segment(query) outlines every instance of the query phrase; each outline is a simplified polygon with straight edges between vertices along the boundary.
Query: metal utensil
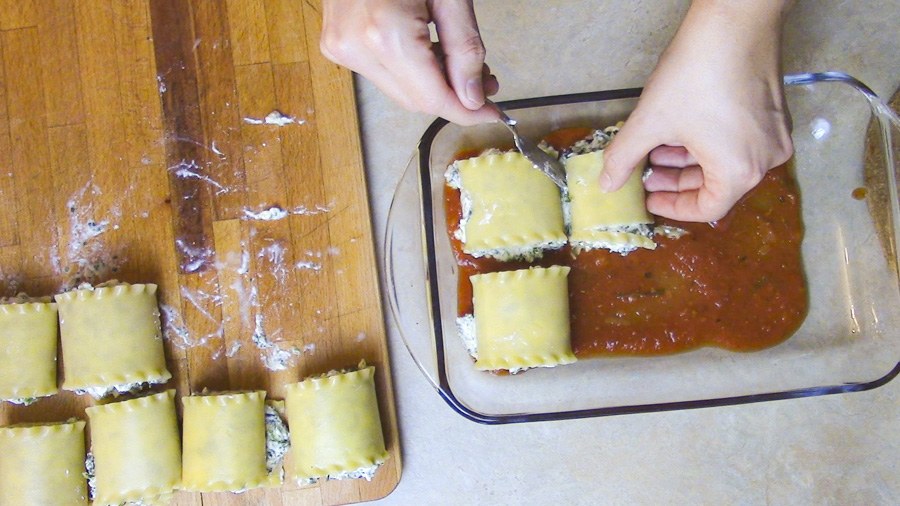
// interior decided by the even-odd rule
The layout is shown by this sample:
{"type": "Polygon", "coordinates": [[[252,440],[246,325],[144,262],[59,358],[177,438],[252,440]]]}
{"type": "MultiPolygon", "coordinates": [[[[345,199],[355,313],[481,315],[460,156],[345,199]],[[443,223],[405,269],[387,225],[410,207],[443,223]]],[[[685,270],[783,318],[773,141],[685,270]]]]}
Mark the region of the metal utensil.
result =
{"type": "Polygon", "coordinates": [[[560,189],[566,189],[566,176],[565,169],[559,161],[542,150],[532,141],[522,136],[518,133],[516,120],[512,119],[502,110],[494,104],[498,111],[500,119],[507,128],[513,135],[515,144],[524,157],[531,162],[533,166],[550,178],[560,189]]]}

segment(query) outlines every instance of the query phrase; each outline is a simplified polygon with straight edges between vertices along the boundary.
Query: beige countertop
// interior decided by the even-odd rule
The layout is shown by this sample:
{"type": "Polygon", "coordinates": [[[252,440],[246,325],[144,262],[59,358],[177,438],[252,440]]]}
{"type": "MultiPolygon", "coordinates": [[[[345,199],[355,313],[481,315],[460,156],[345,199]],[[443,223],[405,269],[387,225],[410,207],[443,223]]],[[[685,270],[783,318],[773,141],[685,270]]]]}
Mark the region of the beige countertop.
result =
{"type": "MultiPolygon", "coordinates": [[[[384,504],[501,504],[558,501],[565,504],[892,504],[900,504],[900,379],[870,392],[700,410],[506,426],[482,426],[461,417],[442,401],[416,367],[402,344],[394,322],[388,319],[404,464],[400,485],[384,504]]],[[[689,2],[640,0],[631,2],[571,1],[555,7],[535,1],[475,2],[488,54],[488,61],[501,83],[500,100],[565,93],[641,86],[651,71],[658,55],[677,27],[689,2]]],[[[861,79],[880,95],[890,97],[900,82],[900,10],[893,0],[859,2],[800,0],[790,14],[784,48],[786,72],[840,70],[861,79]]],[[[359,104],[376,238],[381,252],[390,198],[420,135],[433,119],[405,111],[388,101],[369,83],[358,79],[359,104]]]]}

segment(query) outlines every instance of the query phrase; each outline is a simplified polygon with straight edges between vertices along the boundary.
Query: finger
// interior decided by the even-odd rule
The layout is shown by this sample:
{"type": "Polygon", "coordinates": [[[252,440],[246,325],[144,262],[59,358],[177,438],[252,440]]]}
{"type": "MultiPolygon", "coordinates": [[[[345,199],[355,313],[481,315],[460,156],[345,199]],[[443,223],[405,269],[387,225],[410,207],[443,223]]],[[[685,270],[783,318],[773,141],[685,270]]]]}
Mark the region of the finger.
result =
{"type": "Polygon", "coordinates": [[[720,198],[704,187],[698,189],[681,192],[668,192],[664,191],[649,193],[646,203],[649,213],[681,221],[704,222],[711,222],[722,218],[734,204],[734,200],[720,198]]]}
{"type": "Polygon", "coordinates": [[[697,161],[691,153],[682,146],[670,146],[664,145],[657,147],[651,151],[649,156],[650,162],[654,166],[658,165],[668,167],[679,167],[683,168],[688,166],[697,165],[697,161]]]}
{"type": "Polygon", "coordinates": [[[489,65],[485,64],[482,70],[482,77],[484,84],[484,91],[486,96],[491,96],[496,95],[499,91],[499,82],[494,74],[492,74],[489,65]]]}
{"type": "Polygon", "coordinates": [[[478,28],[471,0],[434,0],[431,12],[445,58],[447,77],[460,102],[468,109],[477,110],[484,105],[485,98],[484,83],[482,73],[486,52],[478,28]]]}
{"type": "Polygon", "coordinates": [[[646,190],[650,192],[681,192],[685,191],[696,190],[702,187],[704,183],[704,176],[702,170],[699,166],[694,165],[689,167],[682,168],[664,167],[653,166],[650,174],[644,183],[646,190]]]}
{"type": "Polygon", "coordinates": [[[617,134],[608,148],[604,150],[604,169],[601,175],[600,185],[604,191],[609,192],[619,189],[626,181],[635,168],[651,150],[660,144],[652,133],[649,123],[642,119],[638,110],[635,110],[631,117],[617,134]]]}

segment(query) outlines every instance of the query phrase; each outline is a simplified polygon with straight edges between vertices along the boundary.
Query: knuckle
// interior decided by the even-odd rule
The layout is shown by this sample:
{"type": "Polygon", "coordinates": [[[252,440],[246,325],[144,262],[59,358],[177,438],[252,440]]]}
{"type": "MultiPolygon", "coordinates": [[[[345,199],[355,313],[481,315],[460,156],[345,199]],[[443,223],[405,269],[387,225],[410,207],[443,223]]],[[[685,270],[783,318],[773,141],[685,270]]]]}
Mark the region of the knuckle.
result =
{"type": "Polygon", "coordinates": [[[481,37],[477,33],[470,36],[463,40],[458,49],[457,53],[463,56],[483,61],[486,56],[486,50],[481,37]]]}

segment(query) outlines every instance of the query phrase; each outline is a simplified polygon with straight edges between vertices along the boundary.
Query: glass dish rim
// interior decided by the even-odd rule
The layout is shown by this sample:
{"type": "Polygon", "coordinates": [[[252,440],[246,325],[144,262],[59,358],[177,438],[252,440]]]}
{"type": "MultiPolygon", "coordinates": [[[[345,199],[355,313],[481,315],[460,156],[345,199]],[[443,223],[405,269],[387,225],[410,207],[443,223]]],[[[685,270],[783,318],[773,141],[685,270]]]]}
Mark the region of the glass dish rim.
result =
{"type": "MultiPolygon", "coordinates": [[[[900,361],[884,375],[871,381],[809,387],[765,393],[691,400],[536,413],[520,413],[496,415],[482,413],[468,407],[455,396],[447,375],[442,326],[433,323],[441,321],[440,294],[437,277],[430,275],[438,270],[434,237],[433,210],[430,200],[423,197],[431,194],[430,159],[432,143],[437,135],[450,122],[438,117],[424,132],[417,147],[419,185],[427,282],[427,301],[437,369],[436,388],[441,398],[457,413],[467,419],[482,424],[489,425],[579,419],[631,414],[661,412],[745,404],[864,391],[880,387],[888,383],[900,374],[900,361]]],[[[528,98],[498,102],[499,106],[507,110],[633,98],[640,97],[642,88],[626,88],[621,89],[528,98]]],[[[841,82],[860,92],[869,102],[871,107],[881,101],[874,91],[856,78],[841,72],[786,74],[783,80],[785,86],[803,85],[824,82],[841,82]]],[[[434,380],[417,360],[405,335],[395,302],[396,295],[392,293],[391,302],[392,314],[408,352],[428,379],[434,380]]],[[[390,254],[385,254],[385,263],[390,263],[390,254]]],[[[385,237],[385,246],[391,243],[390,237],[385,237]]],[[[386,265],[387,272],[394,271],[390,265],[386,265]]],[[[392,227],[387,227],[388,236],[392,227]]]]}

